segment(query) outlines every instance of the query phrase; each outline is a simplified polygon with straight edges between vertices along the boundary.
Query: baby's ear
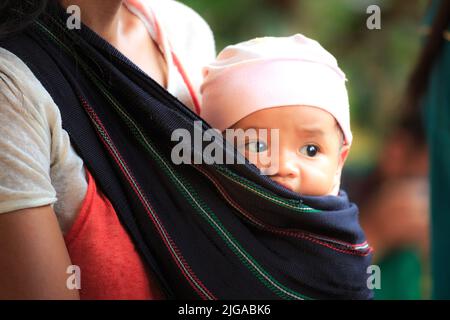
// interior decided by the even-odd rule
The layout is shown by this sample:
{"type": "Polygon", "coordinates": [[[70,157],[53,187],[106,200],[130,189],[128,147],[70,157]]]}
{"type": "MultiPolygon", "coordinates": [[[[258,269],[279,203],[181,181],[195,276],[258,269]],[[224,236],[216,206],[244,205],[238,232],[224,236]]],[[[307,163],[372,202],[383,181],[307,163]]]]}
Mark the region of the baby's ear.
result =
{"type": "Polygon", "coordinates": [[[333,193],[331,194],[337,195],[339,191],[341,180],[341,176],[342,170],[349,153],[350,149],[351,148],[347,145],[343,145],[340,149],[339,154],[338,165],[334,179],[333,189],[333,193]]]}
{"type": "Polygon", "coordinates": [[[340,148],[339,155],[339,159],[338,168],[339,170],[337,171],[342,171],[342,169],[348,156],[350,150],[350,146],[346,145],[344,145],[340,148]]]}

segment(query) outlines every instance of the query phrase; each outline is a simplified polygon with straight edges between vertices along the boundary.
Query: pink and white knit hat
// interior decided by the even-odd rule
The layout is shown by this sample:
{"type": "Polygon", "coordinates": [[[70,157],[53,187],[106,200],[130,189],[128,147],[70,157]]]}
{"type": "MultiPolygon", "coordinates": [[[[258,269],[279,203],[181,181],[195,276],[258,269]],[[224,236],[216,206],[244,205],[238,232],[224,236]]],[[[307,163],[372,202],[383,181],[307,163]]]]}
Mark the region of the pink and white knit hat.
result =
{"type": "Polygon", "coordinates": [[[222,131],[253,112],[267,108],[294,105],[305,105],[320,108],[334,116],[343,131],[346,144],[350,145],[352,141],[352,134],[350,128],[349,103],[345,84],[346,80],[345,74],[339,68],[336,59],[317,42],[300,34],[289,37],[270,37],[258,38],[235,45],[228,46],[220,53],[215,61],[204,68],[204,81],[201,87],[202,101],[201,116],[213,127],[222,131]]]}

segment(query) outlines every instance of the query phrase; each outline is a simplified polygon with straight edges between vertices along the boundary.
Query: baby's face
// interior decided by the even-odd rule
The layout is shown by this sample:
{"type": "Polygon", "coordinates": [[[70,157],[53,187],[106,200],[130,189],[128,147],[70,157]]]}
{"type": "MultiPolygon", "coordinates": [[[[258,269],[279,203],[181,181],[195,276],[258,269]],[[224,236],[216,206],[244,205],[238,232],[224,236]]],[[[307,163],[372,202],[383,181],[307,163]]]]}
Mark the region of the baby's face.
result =
{"type": "MultiPolygon", "coordinates": [[[[261,154],[266,152],[270,153],[270,141],[263,140],[266,136],[270,137],[270,130],[279,128],[279,141],[278,172],[271,176],[274,181],[293,191],[301,194],[314,196],[337,195],[339,188],[341,171],[349,150],[348,146],[344,145],[341,131],[336,121],[332,115],[322,109],[306,106],[286,106],[260,110],[242,119],[232,126],[233,129],[265,129],[269,131],[268,135],[260,135],[256,140],[247,140],[244,144],[236,146],[248,159],[257,158],[255,154],[250,157],[250,153],[256,153],[261,154]]],[[[253,163],[260,169],[264,169],[259,160],[253,163]]]]}

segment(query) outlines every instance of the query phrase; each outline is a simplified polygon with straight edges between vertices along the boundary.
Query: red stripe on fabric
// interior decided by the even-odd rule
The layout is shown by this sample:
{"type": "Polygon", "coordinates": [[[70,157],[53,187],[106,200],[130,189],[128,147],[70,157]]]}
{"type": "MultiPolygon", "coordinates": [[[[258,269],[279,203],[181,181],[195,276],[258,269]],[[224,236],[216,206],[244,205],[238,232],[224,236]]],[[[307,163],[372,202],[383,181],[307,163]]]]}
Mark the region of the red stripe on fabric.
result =
{"type": "Polygon", "coordinates": [[[303,232],[298,232],[281,230],[275,227],[265,224],[256,218],[247,211],[241,207],[238,203],[234,201],[220,184],[216,178],[212,176],[200,167],[199,166],[195,166],[198,170],[208,177],[219,190],[219,191],[234,207],[255,224],[268,231],[278,234],[304,239],[321,245],[329,248],[336,251],[347,254],[351,255],[366,256],[370,254],[373,250],[370,246],[367,252],[363,252],[347,250],[337,248],[328,243],[319,240],[303,232]]]}

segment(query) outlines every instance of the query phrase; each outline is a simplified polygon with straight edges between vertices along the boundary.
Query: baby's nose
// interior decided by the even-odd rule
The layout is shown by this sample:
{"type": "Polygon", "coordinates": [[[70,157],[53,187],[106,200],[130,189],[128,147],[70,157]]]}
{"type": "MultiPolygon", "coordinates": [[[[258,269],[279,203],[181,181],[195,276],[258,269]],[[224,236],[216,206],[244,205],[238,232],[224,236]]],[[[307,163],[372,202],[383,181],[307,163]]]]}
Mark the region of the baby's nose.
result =
{"type": "Polygon", "coordinates": [[[279,167],[278,172],[276,175],[281,177],[288,178],[296,178],[300,176],[300,167],[299,162],[297,158],[297,155],[290,152],[284,152],[280,154],[279,163],[279,167]]]}

